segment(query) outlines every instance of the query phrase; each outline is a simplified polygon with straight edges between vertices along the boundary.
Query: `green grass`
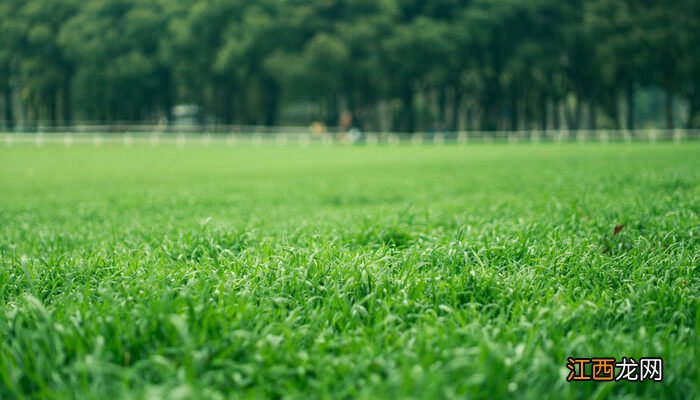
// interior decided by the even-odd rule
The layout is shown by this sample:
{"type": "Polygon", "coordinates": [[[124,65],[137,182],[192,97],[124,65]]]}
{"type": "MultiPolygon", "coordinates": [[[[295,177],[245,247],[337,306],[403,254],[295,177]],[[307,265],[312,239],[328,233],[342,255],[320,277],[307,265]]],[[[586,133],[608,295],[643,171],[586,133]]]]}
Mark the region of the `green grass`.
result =
{"type": "Polygon", "coordinates": [[[0,398],[389,398],[679,398],[698,398],[700,259],[700,143],[682,144],[497,145],[368,147],[103,147],[15,146],[0,148],[0,398]],[[664,382],[634,383],[566,382],[566,357],[664,357],[664,382]],[[617,236],[612,231],[619,223],[625,227],[617,236]]]}

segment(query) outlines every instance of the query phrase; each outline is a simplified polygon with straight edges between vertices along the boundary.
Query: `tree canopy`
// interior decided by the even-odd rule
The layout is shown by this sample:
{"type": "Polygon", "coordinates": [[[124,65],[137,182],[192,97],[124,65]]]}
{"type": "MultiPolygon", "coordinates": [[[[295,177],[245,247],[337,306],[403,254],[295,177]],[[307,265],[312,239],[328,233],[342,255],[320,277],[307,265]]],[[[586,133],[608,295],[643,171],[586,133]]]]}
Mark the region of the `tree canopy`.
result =
{"type": "Polygon", "coordinates": [[[342,112],[350,112],[358,129],[399,131],[479,129],[483,130],[633,128],[646,126],[699,128],[700,122],[700,2],[693,0],[648,1],[644,0],[321,0],[317,1],[279,0],[3,0],[0,5],[0,125],[7,129],[86,122],[151,121],[172,120],[172,108],[179,103],[197,105],[200,122],[220,124],[296,124],[319,120],[335,126],[342,112]]]}

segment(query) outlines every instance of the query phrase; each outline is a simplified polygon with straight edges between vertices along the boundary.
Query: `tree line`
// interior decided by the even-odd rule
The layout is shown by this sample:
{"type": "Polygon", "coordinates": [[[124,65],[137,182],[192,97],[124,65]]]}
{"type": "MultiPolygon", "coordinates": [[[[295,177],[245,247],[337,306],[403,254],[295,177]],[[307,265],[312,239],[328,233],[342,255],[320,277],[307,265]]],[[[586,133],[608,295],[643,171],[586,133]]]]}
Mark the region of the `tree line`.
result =
{"type": "Polygon", "coordinates": [[[1,0],[0,5],[0,124],[6,128],[70,124],[91,121],[107,122],[173,120],[172,109],[177,104],[196,104],[200,123],[262,125],[319,120],[334,126],[342,112],[350,113],[358,129],[403,131],[477,129],[481,130],[639,128],[640,122],[667,127],[700,127],[700,3],[696,0],[323,0],[1,0]]]}

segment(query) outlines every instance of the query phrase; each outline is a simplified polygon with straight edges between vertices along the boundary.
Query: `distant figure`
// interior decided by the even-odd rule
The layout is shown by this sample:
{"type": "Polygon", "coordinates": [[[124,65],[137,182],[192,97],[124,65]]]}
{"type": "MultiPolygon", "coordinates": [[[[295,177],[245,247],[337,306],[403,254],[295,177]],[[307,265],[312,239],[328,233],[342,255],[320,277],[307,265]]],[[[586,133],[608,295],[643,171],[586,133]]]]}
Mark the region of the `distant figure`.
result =
{"type": "Polygon", "coordinates": [[[310,126],[310,130],[314,135],[318,135],[318,136],[322,135],[327,131],[326,126],[323,122],[319,121],[314,121],[310,126]]]}
{"type": "Polygon", "coordinates": [[[347,111],[343,111],[340,115],[339,120],[339,132],[344,133],[348,131],[352,126],[353,118],[351,113],[347,111]]]}

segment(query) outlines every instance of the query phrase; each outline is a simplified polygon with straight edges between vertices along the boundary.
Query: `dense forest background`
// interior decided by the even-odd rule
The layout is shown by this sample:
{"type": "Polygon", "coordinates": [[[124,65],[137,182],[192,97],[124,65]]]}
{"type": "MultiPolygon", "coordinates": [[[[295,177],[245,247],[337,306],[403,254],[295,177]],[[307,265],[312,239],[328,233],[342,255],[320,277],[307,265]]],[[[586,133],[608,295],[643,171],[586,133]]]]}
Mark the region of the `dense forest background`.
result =
{"type": "Polygon", "coordinates": [[[186,104],[197,110],[197,122],[220,124],[307,124],[317,119],[335,127],[342,113],[353,115],[353,125],[363,130],[393,130],[397,131],[478,129],[482,130],[635,128],[653,127],[700,127],[700,1],[694,0],[316,0],[0,0],[0,129],[23,129],[97,121],[102,123],[174,121],[173,107],[186,104]]]}

